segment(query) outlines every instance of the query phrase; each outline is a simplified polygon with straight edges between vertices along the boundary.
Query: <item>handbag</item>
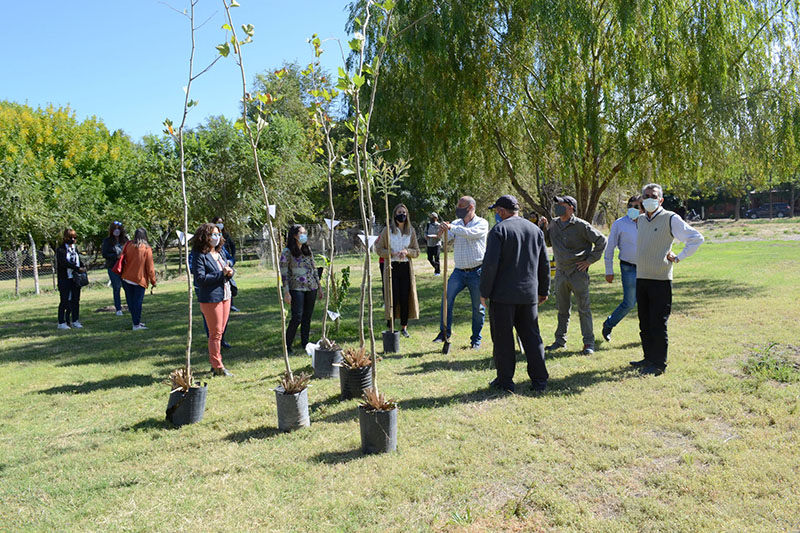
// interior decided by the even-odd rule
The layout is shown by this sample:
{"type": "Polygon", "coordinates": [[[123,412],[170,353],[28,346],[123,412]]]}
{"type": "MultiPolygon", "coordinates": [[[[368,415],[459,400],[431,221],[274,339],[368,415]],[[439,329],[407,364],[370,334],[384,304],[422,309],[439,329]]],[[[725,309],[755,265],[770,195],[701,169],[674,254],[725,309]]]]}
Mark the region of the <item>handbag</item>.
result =
{"type": "Polygon", "coordinates": [[[73,281],[75,285],[79,287],[83,287],[89,284],[88,273],[86,272],[79,272],[77,273],[73,273],[73,281]]]}
{"type": "Polygon", "coordinates": [[[125,251],[128,245],[127,242],[123,248],[122,252],[116,262],[112,268],[112,272],[118,275],[121,275],[125,264],[125,251]]]}

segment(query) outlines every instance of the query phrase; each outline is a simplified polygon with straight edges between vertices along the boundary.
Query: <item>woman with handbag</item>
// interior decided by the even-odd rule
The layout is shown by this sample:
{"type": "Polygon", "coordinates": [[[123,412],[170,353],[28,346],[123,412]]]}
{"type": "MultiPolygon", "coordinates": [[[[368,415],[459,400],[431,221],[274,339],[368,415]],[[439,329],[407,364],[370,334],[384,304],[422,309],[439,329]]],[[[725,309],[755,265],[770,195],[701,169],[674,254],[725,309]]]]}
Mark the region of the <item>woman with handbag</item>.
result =
{"type": "Polygon", "coordinates": [[[232,377],[234,375],[226,369],[222,361],[221,350],[221,341],[230,313],[231,299],[236,290],[232,277],[234,272],[221,251],[224,243],[220,230],[215,224],[205,223],[198,228],[194,236],[191,271],[194,279],[194,284],[201,309],[209,330],[208,344],[209,358],[214,376],[232,377]]]}
{"type": "Polygon", "coordinates": [[[285,304],[291,305],[291,318],[286,331],[287,350],[292,354],[292,345],[299,325],[301,332],[301,347],[304,348],[309,341],[310,331],[310,324],[315,305],[315,299],[321,299],[323,295],[317,269],[314,263],[313,255],[307,243],[308,234],[306,229],[301,225],[295,224],[288,230],[287,245],[280,257],[280,270],[285,304]]]}
{"type": "Polygon", "coordinates": [[[147,329],[141,319],[143,300],[148,283],[154,288],[156,284],[156,279],[152,251],[147,239],[146,229],[138,228],[135,232],[133,240],[125,243],[121,256],[121,273],[122,285],[125,292],[126,301],[132,320],[133,325],[132,330],[138,330],[147,329]]]}
{"type": "Polygon", "coordinates": [[[77,235],[75,229],[67,228],[63,234],[63,244],[56,249],[57,283],[60,295],[60,301],[58,309],[58,329],[68,329],[75,328],[79,329],[83,327],[79,319],[79,308],[81,287],[89,282],[86,273],[86,267],[82,265],[80,257],[76,247],[77,235]]]}
{"type": "Polygon", "coordinates": [[[115,273],[112,269],[122,253],[123,248],[128,239],[124,228],[121,222],[115,221],[110,224],[108,231],[108,236],[103,240],[101,250],[102,255],[105,259],[108,275],[112,286],[114,303],[116,315],[120,316],[123,314],[121,304],[121,295],[122,280],[119,274],[115,273]]]}

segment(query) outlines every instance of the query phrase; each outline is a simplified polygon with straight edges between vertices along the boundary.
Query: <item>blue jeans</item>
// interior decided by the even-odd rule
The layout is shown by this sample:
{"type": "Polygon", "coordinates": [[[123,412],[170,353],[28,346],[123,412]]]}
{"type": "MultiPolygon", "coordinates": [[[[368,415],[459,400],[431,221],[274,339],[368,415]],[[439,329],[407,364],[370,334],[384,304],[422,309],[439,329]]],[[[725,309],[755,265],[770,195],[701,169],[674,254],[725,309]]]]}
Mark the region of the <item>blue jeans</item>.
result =
{"type": "Polygon", "coordinates": [[[121,310],[121,300],[120,293],[122,282],[122,280],[120,276],[112,271],[110,267],[107,269],[110,282],[112,286],[114,302],[116,312],[121,310]]]}
{"type": "Polygon", "coordinates": [[[615,327],[636,305],[636,267],[620,263],[621,280],[623,291],[623,300],[606,320],[605,326],[609,328],[615,327]]]}
{"type": "Polygon", "coordinates": [[[125,294],[129,312],[131,313],[132,323],[135,326],[141,323],[141,316],[144,294],[145,296],[145,288],[125,282],[122,283],[125,294]]]}
{"type": "MultiPolygon", "coordinates": [[[[480,344],[482,338],[481,333],[485,317],[485,308],[480,302],[480,292],[479,287],[480,281],[481,269],[467,272],[461,269],[456,268],[450,276],[448,280],[447,297],[447,332],[446,337],[449,338],[451,334],[454,304],[456,296],[465,288],[469,289],[472,307],[472,329],[471,344],[480,344]]],[[[442,327],[442,317],[443,309],[440,308],[440,332],[442,327]]]]}

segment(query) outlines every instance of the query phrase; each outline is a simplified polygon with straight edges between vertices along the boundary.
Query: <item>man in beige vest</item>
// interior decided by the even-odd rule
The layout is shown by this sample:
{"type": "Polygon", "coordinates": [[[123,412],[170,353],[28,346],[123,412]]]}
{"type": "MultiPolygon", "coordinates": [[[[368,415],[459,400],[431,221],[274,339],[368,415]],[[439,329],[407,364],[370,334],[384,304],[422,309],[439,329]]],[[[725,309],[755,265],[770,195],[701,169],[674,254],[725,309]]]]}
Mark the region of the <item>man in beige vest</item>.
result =
{"type": "Polygon", "coordinates": [[[667,325],[671,310],[673,266],[694,253],[704,241],[703,235],[687,224],[675,213],[664,209],[661,205],[663,201],[663,191],[660,185],[653,183],[645,186],[642,190],[642,205],[646,213],[638,218],[637,239],[637,268],[636,293],[641,339],[644,359],[629,363],[645,375],[660,375],[666,370],[668,342],[667,325]],[[672,252],[671,247],[675,239],[685,243],[684,249],[677,255],[672,252]]]}

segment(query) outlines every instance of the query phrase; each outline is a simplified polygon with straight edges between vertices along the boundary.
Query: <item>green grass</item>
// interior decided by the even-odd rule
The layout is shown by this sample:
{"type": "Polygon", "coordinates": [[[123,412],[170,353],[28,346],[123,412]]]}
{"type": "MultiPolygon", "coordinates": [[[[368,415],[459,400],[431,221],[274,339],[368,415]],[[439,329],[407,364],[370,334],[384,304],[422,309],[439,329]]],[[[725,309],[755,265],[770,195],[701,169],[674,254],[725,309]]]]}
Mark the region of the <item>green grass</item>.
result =
{"type": "MultiPolygon", "coordinates": [[[[129,318],[93,311],[111,303],[110,288],[93,286],[82,295],[83,330],[56,331],[56,294],[0,302],[0,530],[399,531],[458,530],[485,531],[783,531],[800,529],[800,384],[746,373],[743,365],[766,346],[797,347],[800,318],[800,246],[795,242],[706,243],[696,255],[676,267],[668,372],[658,378],[639,378],[626,363],[641,356],[635,311],[615,329],[612,343],[599,343],[595,356],[582,358],[577,316],[572,321],[567,349],[548,359],[550,391],[538,399],[527,392],[524,363],[517,365],[518,395],[489,392],[491,345],[487,320],[483,350],[469,351],[468,293],[458,298],[452,353],[445,357],[431,341],[436,334],[441,281],[421,259],[416,263],[422,318],[409,326],[413,338],[400,340],[404,355],[386,355],[379,367],[380,388],[400,403],[398,453],[362,457],[355,401],[340,402],[336,380],[311,382],[311,428],[289,434],[278,433],[273,387],[281,370],[280,335],[272,272],[244,266],[238,273],[240,292],[228,334],[234,348],[222,353],[234,379],[209,379],[207,410],[201,423],[172,430],[164,421],[170,370],[180,365],[184,354],[184,283],[172,279],[145,297],[143,319],[151,329],[132,333],[129,318]]],[[[604,283],[601,264],[591,268],[595,332],[621,298],[620,285],[604,283]]],[[[357,296],[353,290],[337,340],[346,344],[356,340],[357,296]]],[[[201,319],[196,309],[194,358],[198,372],[209,369],[201,319]]],[[[541,308],[540,324],[545,342],[551,342],[556,321],[552,300],[541,308]]],[[[292,357],[294,369],[310,371],[308,357],[292,357]]],[[[353,281],[361,279],[353,262],[353,281]]],[[[314,318],[318,334],[320,305],[314,318]]]]}

